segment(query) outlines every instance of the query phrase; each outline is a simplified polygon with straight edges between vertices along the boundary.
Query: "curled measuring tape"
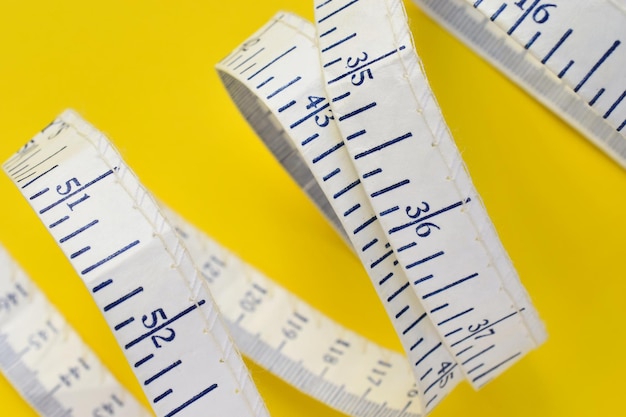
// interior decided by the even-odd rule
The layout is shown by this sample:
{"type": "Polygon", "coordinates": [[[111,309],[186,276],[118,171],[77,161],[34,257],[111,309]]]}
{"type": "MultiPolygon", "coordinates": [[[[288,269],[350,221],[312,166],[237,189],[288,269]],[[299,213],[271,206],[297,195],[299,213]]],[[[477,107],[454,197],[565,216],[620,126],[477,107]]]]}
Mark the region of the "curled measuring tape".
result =
{"type": "MultiPolygon", "coordinates": [[[[214,249],[202,235],[170,214],[172,220],[165,221],[156,205],[99,133],[71,113],[62,116],[4,166],[36,208],[82,276],[97,270],[121,277],[88,283],[123,347],[158,415],[191,415],[208,404],[214,412],[238,415],[265,415],[265,411],[219,322],[211,335],[196,329],[208,330],[205,317],[216,318],[202,280],[207,280],[219,302],[234,338],[251,357],[306,392],[347,413],[365,416],[416,416],[431,410],[460,379],[460,374],[475,374],[480,386],[527,350],[530,346],[514,346],[519,350],[502,363],[494,362],[501,345],[473,343],[460,352],[468,355],[463,361],[455,357],[439,327],[445,324],[432,318],[434,314],[451,306],[448,302],[426,310],[402,268],[395,243],[379,225],[377,209],[371,206],[358,178],[339,190],[342,196],[360,190],[366,199],[350,206],[350,222],[361,221],[348,231],[376,236],[354,249],[369,262],[376,284],[386,287],[380,292],[406,349],[412,364],[408,365],[399,355],[378,348],[319,315],[314,310],[264,281],[261,274],[233,259],[227,252],[214,249]],[[173,316],[169,307],[146,304],[163,303],[165,293],[190,303],[173,316]],[[178,242],[170,225],[176,224],[184,243],[204,273],[201,277],[178,242]],[[104,291],[130,275],[129,281],[114,300],[102,300],[104,291]],[[181,340],[205,340],[210,337],[218,346],[211,355],[211,342],[203,346],[171,348],[181,340]],[[163,292],[162,280],[146,279],[143,269],[155,274],[172,274],[167,292],[163,292]],[[98,214],[89,206],[105,200],[101,215],[82,224],[80,213],[98,214]],[[124,331],[153,325],[154,329],[126,342],[124,331]],[[208,374],[199,366],[189,366],[192,358],[202,363],[221,364],[208,374]],[[118,237],[133,234],[138,225],[146,232],[119,245],[118,237]],[[238,277],[242,285],[232,286],[220,278],[228,275],[238,277]],[[121,227],[97,232],[99,225],[114,223],[113,216],[121,227]],[[133,354],[131,347],[145,344],[143,354],[133,354]],[[196,386],[195,381],[213,379],[218,382],[196,386]],[[64,211],[65,215],[48,219],[52,211],[64,211]],[[44,203],[55,194],[63,195],[52,203],[44,203]],[[276,305],[291,307],[277,314],[276,305]],[[222,392],[229,394],[216,400],[213,395],[222,392]],[[142,370],[150,363],[159,369],[142,370]],[[97,249],[103,256],[90,257],[97,249]],[[154,243],[143,250],[145,240],[154,243]],[[73,146],[63,148],[63,139],[73,146]],[[168,259],[167,268],[158,261],[168,259]],[[137,302],[145,294],[147,302],[137,302]],[[221,287],[225,296],[216,295],[221,287]]],[[[512,315],[483,324],[489,317],[455,330],[455,334],[469,331],[468,341],[498,337],[507,332],[504,320],[523,318],[537,343],[543,338],[543,330],[521,288],[513,279],[504,282],[507,291],[516,290],[512,315]]],[[[308,119],[332,127],[331,118],[341,112],[326,113],[326,92],[319,91],[318,95],[304,95],[312,113],[308,119]]],[[[438,210],[410,225],[416,231],[427,223],[434,233],[443,223],[421,222],[452,210],[471,207],[478,197],[467,194],[459,205],[449,206],[445,212],[438,210]]],[[[283,24],[311,41],[315,35],[306,22],[287,16],[284,21],[261,30],[264,35],[283,24]]],[[[359,177],[353,166],[340,164],[332,168],[333,175],[320,181],[322,191],[328,194],[330,179],[359,177]]],[[[249,68],[266,69],[286,56],[274,56],[262,66],[244,54],[234,65],[243,71],[249,68]]],[[[312,157],[334,165],[343,145],[333,145],[312,157]]],[[[351,74],[357,86],[381,73],[372,66],[351,74]]],[[[349,9],[355,2],[339,5],[336,1],[323,22],[349,9]]],[[[404,24],[402,9],[396,1],[388,11],[396,23],[404,24]]],[[[247,43],[240,52],[247,52],[267,39],[258,37],[247,43]]],[[[274,97],[301,83],[302,77],[284,88],[276,87],[274,97]]],[[[329,45],[328,51],[356,36],[356,32],[329,45]]],[[[413,50],[409,42],[395,47],[397,52],[413,50]]],[[[465,283],[465,279],[445,288],[427,299],[465,283]]],[[[348,204],[351,200],[331,198],[334,204],[348,204]]],[[[443,320],[453,321],[462,317],[454,314],[443,320]]],[[[289,102],[279,114],[298,104],[289,102]]],[[[318,53],[313,41],[307,48],[318,53]]],[[[442,254],[425,261],[444,259],[442,254]]],[[[332,2],[317,5],[319,11],[332,2]]],[[[382,11],[369,5],[375,15],[382,11]]],[[[336,27],[327,33],[342,33],[336,27]]],[[[426,85],[426,96],[434,104],[426,85]]],[[[296,66],[311,60],[295,61],[296,66]]],[[[312,68],[320,68],[317,58],[312,68]]],[[[264,86],[273,87],[270,78],[264,86]]],[[[310,143],[328,143],[311,139],[310,143]]],[[[339,210],[341,218],[348,210],[339,210]]]]}
{"type": "Polygon", "coordinates": [[[620,0],[533,0],[513,1],[491,0],[414,0],[426,12],[583,134],[620,164],[626,168],[626,75],[623,70],[626,62],[626,4],[620,0]]]}
{"type": "Polygon", "coordinates": [[[4,249],[0,247],[0,370],[41,416],[47,417],[92,416],[147,417],[151,415],[119,384],[43,294],[23,271],[10,257],[4,249]]]}
{"type": "Polygon", "coordinates": [[[286,14],[280,15],[218,65],[221,77],[243,114],[299,183],[308,183],[314,176],[327,198],[317,205],[332,207],[370,275],[412,363],[426,412],[432,408],[464,375],[476,388],[482,386],[545,338],[544,330],[493,230],[439,112],[415,55],[401,1],[322,1],[316,5],[317,33],[307,22],[286,14]]]}
{"type": "Polygon", "coordinates": [[[268,414],[219,315],[202,276],[155,203],[104,136],[72,112],[66,112],[53,122],[2,166],[29,202],[74,267],[101,310],[141,385],[157,416],[194,416],[201,411],[206,415],[264,416],[268,414]]]}
{"type": "MultiPolygon", "coordinates": [[[[421,415],[421,404],[414,399],[418,394],[410,367],[403,356],[383,348],[342,327],[278,285],[222,247],[163,205],[159,210],[165,214],[197,265],[202,277],[219,303],[220,310],[239,348],[252,359],[293,386],[336,409],[355,416],[392,415],[412,417],[421,415]]],[[[21,185],[52,184],[43,194],[27,194],[35,200],[48,192],[63,192],[63,181],[47,176],[66,165],[71,166],[76,179],[84,187],[81,174],[94,169],[88,163],[93,155],[75,154],[75,142],[86,144],[100,143],[119,168],[108,175],[113,175],[125,169],[121,161],[111,156],[113,152],[102,135],[71,112],[66,112],[51,124],[20,153],[5,164],[6,171],[16,173],[12,178],[21,185]],[[53,148],[44,148],[42,144],[49,144],[53,148]],[[36,175],[31,168],[38,168],[36,175]]],[[[153,277],[143,276],[139,291],[131,291],[104,305],[105,313],[126,302],[129,311],[143,310],[145,301],[140,304],[132,299],[137,295],[153,291],[150,302],[160,302],[162,297],[154,295],[153,277]]],[[[124,349],[131,366],[141,369],[144,363],[156,360],[168,363],[176,363],[193,354],[206,354],[200,347],[182,347],[178,360],[160,359],[151,353],[138,360],[124,349]]],[[[63,197],[57,205],[65,204],[67,208],[76,208],[75,200],[83,203],[96,196],[93,181],[86,181],[87,188],[79,188],[63,197]]],[[[165,376],[171,370],[168,365],[150,377],[140,376],[144,386],[152,384],[155,375],[165,376]]],[[[100,223],[100,219],[88,228],[80,227],[59,240],[68,241],[100,223]]],[[[118,251],[114,257],[127,256],[139,266],[146,267],[146,260],[118,251]]],[[[127,318],[112,327],[117,332],[135,321],[127,318]]],[[[175,407],[174,414],[156,409],[157,415],[185,415],[181,407],[175,407]]],[[[53,228],[70,221],[69,216],[63,216],[49,224],[53,228]]],[[[202,323],[189,323],[188,318],[184,330],[203,329],[202,323]]],[[[190,375],[199,376],[201,371],[187,369],[184,373],[186,384],[190,375]]],[[[124,217],[111,201],[109,208],[116,218],[124,217]]],[[[97,293],[114,282],[98,284],[90,291],[97,293]]],[[[176,335],[173,340],[155,338],[154,341],[175,342],[179,327],[170,327],[176,335]]],[[[81,397],[81,405],[89,407],[95,404],[89,398],[81,397]]],[[[92,248],[71,252],[71,261],[92,248]]],[[[153,397],[154,405],[170,394],[153,397]]],[[[50,203],[37,211],[49,212],[50,203]]],[[[140,318],[142,322],[149,322],[151,315],[140,318]]],[[[254,415],[262,415],[265,409],[257,409],[254,415]]],[[[135,338],[130,342],[120,341],[125,349],[135,338]]],[[[30,321],[26,327],[37,330],[30,321]]],[[[34,407],[38,401],[27,398],[34,407]]],[[[186,288],[186,284],[181,280],[177,285],[186,288]]],[[[175,378],[169,385],[180,383],[175,378]]],[[[120,186],[117,181],[112,181],[114,187],[120,186]]],[[[160,333],[151,333],[150,338],[160,333]]],[[[192,396],[193,401],[201,400],[192,396]]]]}

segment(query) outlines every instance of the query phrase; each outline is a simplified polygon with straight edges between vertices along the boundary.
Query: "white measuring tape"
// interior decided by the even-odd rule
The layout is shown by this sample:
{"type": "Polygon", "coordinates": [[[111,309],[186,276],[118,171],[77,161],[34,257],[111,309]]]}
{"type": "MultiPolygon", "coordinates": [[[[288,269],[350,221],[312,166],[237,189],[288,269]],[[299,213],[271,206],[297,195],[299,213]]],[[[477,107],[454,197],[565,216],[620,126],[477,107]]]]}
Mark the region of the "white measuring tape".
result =
{"type": "Polygon", "coordinates": [[[626,73],[622,70],[626,65],[626,3],[622,0],[531,0],[513,1],[491,0],[414,0],[426,12],[569,123],[626,168],[626,73]]]}
{"type": "MultiPolygon", "coordinates": [[[[301,184],[310,183],[310,169],[363,261],[411,360],[427,411],[458,381],[459,370],[476,388],[484,384],[545,338],[544,330],[526,296],[507,257],[503,251],[465,171],[414,54],[401,2],[370,2],[364,0],[321,2],[316,6],[318,45],[314,38],[315,30],[305,22],[284,14],[257,33],[218,66],[231,95],[253,127],[301,184]],[[327,82],[325,87],[320,77],[322,69],[327,82]]],[[[328,207],[326,200],[318,205],[328,207]]]]}
{"type": "MultiPolygon", "coordinates": [[[[320,61],[312,27],[297,17],[281,14],[220,65],[226,82],[237,89],[233,94],[247,116],[265,123],[261,133],[278,133],[282,122],[295,142],[288,147],[302,149],[302,158],[319,180],[318,198],[325,193],[374,282],[405,348],[410,362],[344,329],[271,282],[166,209],[168,220],[101,134],[70,112],[61,116],[3,166],[29,200],[85,282],[106,317],[158,416],[195,415],[200,409],[213,415],[266,415],[266,411],[218,316],[207,289],[208,284],[240,349],[250,357],[305,392],[346,413],[357,416],[417,416],[429,411],[465,376],[476,388],[483,385],[544,339],[543,328],[496,237],[452,143],[414,54],[401,3],[341,2],[334,0],[317,4],[321,38],[319,42],[326,68],[344,61],[343,72],[324,74],[339,92],[327,96],[320,72],[320,61]],[[393,97],[398,101],[390,108],[377,86],[392,87],[400,78],[406,82],[393,97]],[[396,147],[414,140],[430,149],[420,161],[415,150],[396,147]],[[332,23],[338,14],[351,23],[350,32],[332,23]],[[363,36],[367,27],[378,27],[376,41],[363,36]],[[414,165],[431,168],[410,175],[404,168],[414,165]],[[371,111],[378,123],[362,124],[371,111]],[[367,141],[380,128],[378,145],[367,141]],[[170,223],[178,228],[185,250],[170,223]],[[247,90],[262,90],[258,99],[247,90]],[[367,165],[353,165],[352,160],[363,160],[367,165]],[[341,52],[350,45],[356,54],[341,52]],[[395,137],[395,129],[406,132],[395,137]]],[[[308,169],[301,162],[291,168],[308,169]]]]}
{"type": "Polygon", "coordinates": [[[10,257],[6,251],[0,247],[0,370],[11,382],[25,399],[43,416],[85,416],[102,417],[109,416],[128,417],[151,416],[148,412],[119,384],[29,278],[10,257]]]}

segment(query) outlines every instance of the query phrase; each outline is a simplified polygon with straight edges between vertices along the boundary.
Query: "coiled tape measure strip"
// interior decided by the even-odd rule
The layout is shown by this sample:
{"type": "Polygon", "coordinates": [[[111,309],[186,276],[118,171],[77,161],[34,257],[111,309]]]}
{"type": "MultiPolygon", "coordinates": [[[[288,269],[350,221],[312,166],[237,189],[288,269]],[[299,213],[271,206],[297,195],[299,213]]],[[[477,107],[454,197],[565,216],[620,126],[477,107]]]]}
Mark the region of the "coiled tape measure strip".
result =
{"type": "Polygon", "coordinates": [[[626,166],[626,73],[622,70],[626,65],[626,3],[622,0],[531,0],[513,1],[491,0],[414,0],[427,13],[552,110],[563,118],[624,167],[626,166]]]}
{"type": "MultiPolygon", "coordinates": [[[[69,112],[56,121],[4,166],[37,210],[81,275],[93,275],[87,283],[135,369],[158,415],[192,415],[204,402],[217,412],[264,416],[266,412],[218,319],[198,272],[153,202],[101,135],[69,112]],[[158,289],[164,280],[144,281],[137,272],[160,252],[167,261],[149,268],[175,277],[164,284],[172,286],[171,290],[158,289]],[[203,357],[194,356],[180,346],[181,342],[204,344],[203,357]],[[214,383],[201,380],[201,366],[220,364],[213,372],[204,372],[214,383]],[[135,312],[137,296],[147,299],[147,311],[135,312]],[[90,221],[101,198],[111,213],[104,211],[90,221]],[[64,159],[63,153],[71,155],[76,148],[91,157],[64,159]],[[109,193],[121,199],[129,217],[120,216],[120,202],[107,197],[109,193]],[[14,172],[28,158],[30,175],[14,172]],[[115,220],[121,221],[119,233],[115,227],[99,228],[115,220]],[[168,300],[159,300],[157,293],[177,294],[168,300]],[[218,390],[229,395],[209,395],[218,390]],[[107,288],[116,293],[104,296],[107,288]]],[[[369,268],[411,360],[418,390],[410,385],[410,370],[398,356],[377,348],[349,332],[337,337],[338,327],[300,302],[278,321],[274,309],[265,308],[283,298],[293,303],[288,295],[270,298],[273,293],[245,272],[244,286],[224,286],[224,292],[237,295],[223,307],[233,335],[252,358],[311,394],[352,415],[419,415],[432,409],[460,379],[460,371],[479,387],[544,338],[542,327],[515,276],[497,280],[496,293],[503,296],[500,286],[513,295],[501,311],[479,311],[480,320],[470,317],[482,305],[463,306],[460,295],[422,307],[422,303],[484,274],[483,268],[504,267],[508,274],[512,271],[505,254],[460,280],[439,269],[416,280],[404,271],[449,257],[450,243],[432,238],[436,232],[457,226],[436,216],[479,206],[475,193],[468,189],[459,201],[430,212],[433,202],[397,202],[409,208],[399,230],[413,229],[412,242],[399,245],[369,199],[352,200],[348,224],[359,221],[350,238],[369,268]],[[299,353],[298,341],[320,339],[309,330],[309,315],[328,325],[323,351],[294,360],[299,353]],[[441,249],[407,265],[399,253],[423,247],[426,238],[441,249]],[[422,293],[407,289],[435,278],[449,279],[422,293]],[[253,327],[260,322],[283,323],[259,334],[253,327]],[[398,396],[398,378],[409,383],[398,396]],[[455,321],[455,330],[445,330],[445,324],[455,321]],[[514,340],[521,328],[523,344],[514,340]],[[360,239],[369,233],[370,237],[365,246],[360,239]],[[363,375],[356,371],[366,362],[363,375]],[[514,321],[520,329],[506,327],[514,321]],[[409,398],[418,394],[420,401],[409,398]]],[[[385,79],[375,62],[392,62],[395,69],[409,63],[414,71],[407,74],[412,95],[419,85],[419,98],[430,103],[421,108],[426,127],[436,126],[437,148],[452,143],[417,64],[405,26],[405,16],[399,2],[371,4],[362,3],[321,2],[316,10],[331,12],[318,20],[324,21],[339,13],[378,14],[382,4],[393,18],[392,30],[400,30],[401,45],[394,38],[392,53],[368,52],[379,58],[371,62],[361,54],[350,62],[363,65],[344,77],[359,86],[368,80],[385,79]]],[[[316,51],[312,29],[302,20],[284,14],[262,30],[253,42],[261,47],[249,56],[250,42],[229,63],[238,60],[257,75],[297,50],[316,51]],[[288,28],[302,44],[274,56],[261,42],[278,28],[288,28]]],[[[315,129],[334,126],[319,72],[311,79],[299,76],[282,85],[271,75],[261,84],[275,88],[273,98],[297,84],[323,88],[315,95],[305,94],[308,113],[297,125],[316,120],[315,129]]],[[[333,146],[316,156],[336,165],[319,184],[356,175],[348,155],[339,160],[341,136],[335,136],[333,146]]],[[[364,191],[360,182],[383,172],[394,172],[387,166],[376,167],[339,190],[341,196],[356,192],[381,195],[408,184],[420,184],[412,178],[400,181],[404,184],[364,191]]],[[[203,252],[209,280],[217,283],[223,263],[218,256],[203,252]]],[[[357,151],[369,155],[420,133],[413,125],[407,137],[357,151]]],[[[206,249],[207,242],[194,245],[188,236],[201,236],[191,228],[179,227],[190,251],[206,249]]],[[[327,52],[358,36],[355,31],[321,49],[327,52]]],[[[333,108],[334,113],[355,116],[377,105],[347,111],[333,108]]],[[[309,142],[324,143],[334,136],[315,132],[309,142]]],[[[482,231],[480,247],[500,244],[482,231]]],[[[274,111],[280,114],[297,107],[294,99],[274,111]]],[[[344,215],[341,205],[351,201],[337,198],[333,205],[344,215]]],[[[341,33],[343,28],[331,27],[321,34],[341,33]]],[[[472,295],[483,290],[484,284],[471,285],[472,295]]],[[[333,97],[345,99],[354,92],[349,91],[333,97]]],[[[314,59],[313,70],[319,69],[319,59],[314,59]]],[[[365,129],[358,135],[367,138],[365,129]]],[[[326,194],[334,189],[324,186],[326,194]]]]}

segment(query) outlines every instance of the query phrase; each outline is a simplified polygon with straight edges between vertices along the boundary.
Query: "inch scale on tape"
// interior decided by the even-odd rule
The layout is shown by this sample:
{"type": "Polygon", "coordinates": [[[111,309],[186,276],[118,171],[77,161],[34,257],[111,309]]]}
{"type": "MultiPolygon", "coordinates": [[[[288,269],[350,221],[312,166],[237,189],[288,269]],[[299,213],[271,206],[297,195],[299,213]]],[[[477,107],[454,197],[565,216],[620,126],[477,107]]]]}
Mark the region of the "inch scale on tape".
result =
{"type": "Polygon", "coordinates": [[[621,165],[626,167],[626,74],[622,70],[626,64],[626,4],[621,0],[531,0],[515,1],[487,0],[414,0],[426,12],[547,106],[586,136],[621,165]]]}
{"type": "Polygon", "coordinates": [[[0,246],[0,370],[11,382],[18,391],[42,416],[51,417],[91,416],[96,417],[114,416],[123,417],[147,417],[151,415],[119,384],[32,281],[10,257],[4,249],[0,246]]]}

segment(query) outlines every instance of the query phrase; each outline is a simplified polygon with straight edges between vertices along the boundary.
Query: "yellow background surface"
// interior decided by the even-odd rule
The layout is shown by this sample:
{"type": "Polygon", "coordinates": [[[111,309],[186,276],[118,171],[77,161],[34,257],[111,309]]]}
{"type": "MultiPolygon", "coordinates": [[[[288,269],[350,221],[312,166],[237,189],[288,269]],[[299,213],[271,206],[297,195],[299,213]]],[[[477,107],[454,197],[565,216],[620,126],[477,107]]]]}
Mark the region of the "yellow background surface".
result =
{"type": "MultiPolygon", "coordinates": [[[[286,0],[190,1],[3,1],[0,13],[0,158],[2,162],[65,108],[71,107],[109,136],[146,186],[159,197],[230,249],[338,321],[385,346],[401,349],[360,264],[254,135],[230,101],[214,70],[214,64],[282,8],[312,19],[311,2],[286,0]],[[349,310],[341,306],[346,296],[353,301],[349,310]]],[[[432,416],[622,416],[626,334],[622,321],[626,311],[624,299],[626,172],[588,142],[422,14],[415,5],[406,2],[417,47],[440,105],[493,221],[549,331],[549,341],[478,393],[464,383],[438,407],[432,416]]],[[[5,176],[0,175],[0,240],[120,380],[140,397],[140,388],[86,290],[30,208],[5,176]]],[[[257,366],[250,368],[272,416],[332,417],[341,415],[295,391],[257,366]]],[[[0,379],[0,416],[31,416],[35,415],[5,381],[0,379]]]]}

